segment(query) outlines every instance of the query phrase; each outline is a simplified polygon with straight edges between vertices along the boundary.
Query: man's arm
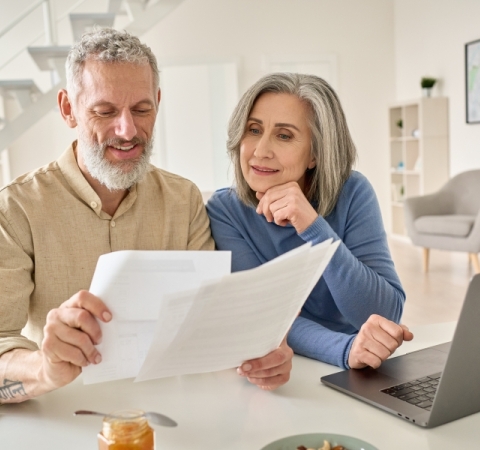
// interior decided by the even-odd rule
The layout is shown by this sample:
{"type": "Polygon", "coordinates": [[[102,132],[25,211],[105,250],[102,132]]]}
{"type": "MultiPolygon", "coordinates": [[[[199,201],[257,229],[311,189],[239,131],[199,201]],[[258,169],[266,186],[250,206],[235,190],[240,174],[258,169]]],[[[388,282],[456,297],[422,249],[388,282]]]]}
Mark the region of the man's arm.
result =
{"type": "Polygon", "coordinates": [[[101,356],[94,346],[101,341],[101,332],[97,319],[107,323],[111,318],[111,313],[101,300],[86,291],[80,291],[65,302],[59,308],[53,309],[49,312],[44,330],[44,337],[40,350],[35,351],[24,349],[13,349],[0,356],[0,403],[15,403],[24,401],[63,386],[74,380],[80,373],[82,367],[101,362],[101,356]]]}

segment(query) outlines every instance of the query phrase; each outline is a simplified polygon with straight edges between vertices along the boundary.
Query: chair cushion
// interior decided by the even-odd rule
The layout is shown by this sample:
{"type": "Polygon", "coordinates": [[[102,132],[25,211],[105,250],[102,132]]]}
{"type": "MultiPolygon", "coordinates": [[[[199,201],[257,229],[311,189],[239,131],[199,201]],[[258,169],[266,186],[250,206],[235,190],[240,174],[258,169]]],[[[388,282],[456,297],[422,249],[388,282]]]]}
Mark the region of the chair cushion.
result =
{"type": "Polygon", "coordinates": [[[466,237],[470,232],[476,217],[468,215],[439,215],[437,216],[422,216],[415,220],[414,224],[416,229],[419,233],[437,235],[444,235],[460,237],[466,237]]]}

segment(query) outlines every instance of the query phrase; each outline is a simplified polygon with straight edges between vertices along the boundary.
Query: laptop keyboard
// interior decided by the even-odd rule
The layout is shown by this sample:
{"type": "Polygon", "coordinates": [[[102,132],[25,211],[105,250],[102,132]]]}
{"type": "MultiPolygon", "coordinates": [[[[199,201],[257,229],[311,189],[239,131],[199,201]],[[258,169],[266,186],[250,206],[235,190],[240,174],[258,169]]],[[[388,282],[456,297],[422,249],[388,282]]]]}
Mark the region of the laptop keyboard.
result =
{"type": "Polygon", "coordinates": [[[434,374],[404,383],[381,390],[382,392],[421,408],[430,411],[439,381],[441,376],[441,372],[434,374]]]}

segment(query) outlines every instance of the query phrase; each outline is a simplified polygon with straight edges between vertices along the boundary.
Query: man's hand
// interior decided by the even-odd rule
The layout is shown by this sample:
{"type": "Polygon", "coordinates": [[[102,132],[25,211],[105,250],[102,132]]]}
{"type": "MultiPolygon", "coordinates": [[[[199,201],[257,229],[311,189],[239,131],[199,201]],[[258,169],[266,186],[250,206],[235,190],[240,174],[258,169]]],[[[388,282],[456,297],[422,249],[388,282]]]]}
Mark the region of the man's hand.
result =
{"type": "Polygon", "coordinates": [[[87,291],[80,291],[63,303],[57,308],[50,311],[47,316],[41,350],[42,360],[40,380],[47,383],[48,387],[53,389],[66,385],[75,379],[81,373],[81,368],[90,364],[98,364],[101,360],[101,356],[93,345],[101,343],[101,331],[97,319],[106,322],[111,321],[111,313],[100,299],[87,291]]]}
{"type": "Polygon", "coordinates": [[[243,365],[236,370],[239,375],[247,377],[249,382],[256,385],[265,390],[273,390],[286,383],[289,379],[292,366],[293,351],[288,345],[285,338],[282,342],[279,347],[264,357],[247,361],[242,364],[243,365]]]}
{"type": "Polygon", "coordinates": [[[275,186],[269,189],[264,193],[257,192],[256,197],[260,200],[256,210],[257,214],[263,214],[268,222],[275,222],[277,225],[284,226],[291,223],[299,234],[304,231],[317,219],[318,214],[308,201],[297,182],[290,182],[282,185],[275,186]]]}
{"type": "Polygon", "coordinates": [[[368,366],[374,368],[378,368],[384,360],[391,356],[398,347],[405,341],[409,341],[413,339],[413,335],[405,325],[399,325],[383,317],[374,314],[370,316],[360,330],[352,345],[348,360],[349,367],[358,369],[368,366]]]}

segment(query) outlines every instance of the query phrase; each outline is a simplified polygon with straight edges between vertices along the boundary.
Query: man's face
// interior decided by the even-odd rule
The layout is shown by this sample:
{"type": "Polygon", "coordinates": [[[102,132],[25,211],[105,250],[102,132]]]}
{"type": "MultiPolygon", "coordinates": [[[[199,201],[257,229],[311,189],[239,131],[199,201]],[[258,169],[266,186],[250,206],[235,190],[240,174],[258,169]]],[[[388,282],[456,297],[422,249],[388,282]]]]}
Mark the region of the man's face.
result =
{"type": "Polygon", "coordinates": [[[95,61],[87,61],[84,66],[81,85],[73,109],[78,129],[78,140],[77,155],[80,168],[87,171],[92,177],[111,190],[127,189],[140,180],[148,169],[148,164],[152,149],[154,125],[158,106],[158,93],[154,92],[152,71],[149,65],[138,65],[127,63],[106,63],[95,61]]]}

